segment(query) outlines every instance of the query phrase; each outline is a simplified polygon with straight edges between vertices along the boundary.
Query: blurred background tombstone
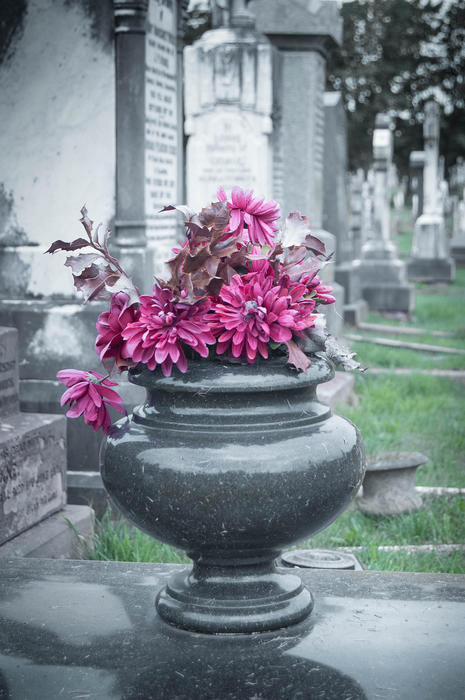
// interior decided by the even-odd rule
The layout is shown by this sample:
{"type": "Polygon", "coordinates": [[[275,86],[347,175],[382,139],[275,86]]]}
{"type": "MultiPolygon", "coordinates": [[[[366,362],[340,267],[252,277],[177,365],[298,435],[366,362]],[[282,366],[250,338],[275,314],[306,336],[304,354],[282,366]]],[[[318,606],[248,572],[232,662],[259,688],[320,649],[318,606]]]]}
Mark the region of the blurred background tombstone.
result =
{"type": "Polygon", "coordinates": [[[439,106],[434,100],[430,100],[425,107],[425,118],[423,130],[425,159],[423,192],[424,202],[422,215],[416,220],[411,255],[408,265],[408,276],[410,280],[429,282],[451,282],[455,276],[455,265],[450,255],[449,244],[446,233],[439,194],[438,177],[438,158],[440,111],[439,106]]]}
{"type": "Polygon", "coordinates": [[[344,322],[356,325],[365,318],[368,308],[366,302],[362,299],[359,274],[359,262],[353,258],[353,246],[352,233],[349,226],[349,214],[346,187],[347,165],[347,152],[345,110],[340,92],[325,92],[324,97],[324,121],[325,125],[324,138],[324,189],[323,212],[323,228],[334,233],[336,240],[336,256],[335,279],[344,289],[344,322]]]}
{"type": "Polygon", "coordinates": [[[389,171],[392,163],[392,137],[389,117],[384,114],[377,114],[373,136],[374,178],[374,192],[373,217],[367,240],[362,246],[361,267],[362,293],[370,308],[379,311],[395,311],[410,312],[414,305],[414,287],[407,282],[405,264],[398,258],[396,247],[390,238],[390,192],[388,182],[389,171]]]}

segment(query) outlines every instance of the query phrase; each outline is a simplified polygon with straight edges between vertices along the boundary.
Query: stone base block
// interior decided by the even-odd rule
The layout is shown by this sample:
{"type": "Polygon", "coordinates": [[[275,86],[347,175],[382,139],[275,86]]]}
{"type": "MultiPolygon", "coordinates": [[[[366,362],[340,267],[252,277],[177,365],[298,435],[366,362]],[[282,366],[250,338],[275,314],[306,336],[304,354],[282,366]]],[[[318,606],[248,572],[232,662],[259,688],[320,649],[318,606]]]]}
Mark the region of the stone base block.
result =
{"type": "Polygon", "coordinates": [[[353,326],[357,326],[366,319],[368,312],[368,304],[364,299],[360,299],[356,302],[344,305],[344,323],[353,326]]]}
{"type": "Polygon", "coordinates": [[[338,405],[345,404],[354,405],[356,398],[354,391],[355,378],[353,374],[346,372],[336,372],[334,378],[328,382],[321,384],[317,388],[317,395],[319,400],[335,409],[338,405]]]}
{"type": "Polygon", "coordinates": [[[360,299],[361,295],[360,275],[359,273],[360,261],[355,261],[352,263],[346,263],[336,266],[335,275],[335,280],[344,288],[345,296],[345,304],[351,304],[360,299]]]}
{"type": "Polygon", "coordinates": [[[451,254],[457,266],[461,267],[465,266],[465,234],[460,238],[456,237],[451,239],[451,254]]]}
{"type": "Polygon", "coordinates": [[[92,508],[97,518],[100,519],[108,508],[112,507],[108,494],[104,488],[100,473],[99,471],[69,471],[67,477],[67,482],[68,486],[67,493],[68,503],[78,505],[87,505],[92,508]]]}
{"type": "Polygon", "coordinates": [[[94,531],[94,515],[92,509],[87,506],[68,505],[61,511],[53,515],[14,538],[0,547],[0,557],[10,558],[15,557],[28,557],[58,559],[69,559],[80,558],[82,551],[81,537],[90,545],[94,531]]]}
{"type": "Polygon", "coordinates": [[[380,311],[400,311],[409,313],[414,310],[415,296],[414,285],[408,284],[401,285],[387,284],[364,286],[362,290],[363,297],[366,301],[370,309],[380,311]]]}
{"type": "Polygon", "coordinates": [[[451,258],[447,259],[412,258],[408,263],[407,268],[408,279],[412,281],[425,282],[442,282],[451,283],[455,278],[455,263],[451,258]]]}
{"type": "Polygon", "coordinates": [[[66,426],[64,417],[55,415],[18,413],[2,420],[0,428],[0,543],[9,540],[63,507],[66,502],[66,426]]]}

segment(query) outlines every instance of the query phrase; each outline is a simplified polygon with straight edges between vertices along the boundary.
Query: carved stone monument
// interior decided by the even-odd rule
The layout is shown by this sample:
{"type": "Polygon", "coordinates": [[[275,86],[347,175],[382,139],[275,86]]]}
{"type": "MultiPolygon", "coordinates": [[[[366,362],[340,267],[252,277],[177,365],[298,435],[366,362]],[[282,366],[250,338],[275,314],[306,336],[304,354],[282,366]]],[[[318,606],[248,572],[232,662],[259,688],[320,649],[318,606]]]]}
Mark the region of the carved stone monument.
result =
{"type": "Polygon", "coordinates": [[[381,311],[397,311],[410,312],[414,305],[414,287],[407,282],[405,264],[398,258],[396,247],[390,239],[390,219],[388,178],[392,155],[392,139],[389,116],[379,113],[376,118],[373,140],[374,170],[374,199],[372,228],[368,233],[369,238],[362,246],[361,269],[362,293],[370,308],[381,311]]]}
{"type": "Polygon", "coordinates": [[[197,209],[214,200],[220,184],[229,193],[234,185],[254,190],[256,194],[270,196],[272,192],[272,156],[271,147],[272,119],[272,48],[269,41],[254,29],[254,17],[247,9],[245,2],[231,2],[217,7],[213,19],[220,24],[204,34],[196,43],[185,48],[185,132],[188,137],[186,156],[187,203],[197,209]]]}
{"type": "Polygon", "coordinates": [[[461,266],[465,264],[465,198],[456,201],[453,212],[453,235],[451,241],[451,252],[456,264],[461,266]]]}
{"type": "Polygon", "coordinates": [[[410,280],[429,282],[452,282],[455,276],[455,265],[450,255],[449,245],[439,199],[438,162],[440,110],[438,104],[432,99],[425,105],[425,119],[423,128],[425,160],[423,193],[424,199],[423,214],[416,220],[415,225],[411,256],[408,265],[408,276],[410,280]]]}
{"type": "Polygon", "coordinates": [[[410,192],[412,196],[412,214],[414,217],[414,222],[423,212],[423,175],[425,160],[425,155],[424,151],[413,151],[410,153],[409,160],[410,179],[409,186],[410,192]]]}

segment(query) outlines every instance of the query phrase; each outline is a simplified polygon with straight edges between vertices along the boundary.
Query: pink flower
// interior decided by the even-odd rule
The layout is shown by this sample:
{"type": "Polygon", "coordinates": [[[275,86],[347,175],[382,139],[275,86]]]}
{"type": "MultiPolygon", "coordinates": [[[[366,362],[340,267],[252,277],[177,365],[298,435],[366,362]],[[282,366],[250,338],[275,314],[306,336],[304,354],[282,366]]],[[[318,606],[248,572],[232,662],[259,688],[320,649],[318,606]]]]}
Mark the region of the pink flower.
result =
{"type": "Polygon", "coordinates": [[[96,326],[98,334],[95,345],[95,349],[99,356],[101,361],[107,358],[115,358],[117,364],[120,368],[128,366],[128,360],[123,358],[121,354],[124,342],[121,332],[128,324],[137,320],[139,316],[139,312],[134,305],[128,306],[129,297],[124,293],[120,292],[112,296],[110,306],[110,310],[100,314],[97,321],[96,326]]]}
{"type": "MultiPolygon", "coordinates": [[[[273,245],[275,233],[278,229],[276,221],[280,216],[280,206],[274,201],[265,202],[263,198],[255,198],[252,190],[243,190],[236,186],[232,189],[231,202],[228,202],[228,207],[232,210],[229,225],[231,231],[238,229],[238,233],[242,233],[245,242],[261,245],[273,245]],[[247,232],[244,231],[244,225],[247,225],[247,232]]],[[[219,187],[217,195],[220,201],[227,201],[227,196],[223,187],[219,187]]]]}
{"type": "Polygon", "coordinates": [[[171,290],[153,285],[153,296],[141,295],[140,319],[130,324],[121,332],[126,342],[123,352],[137,362],[144,362],[152,371],[160,363],[164,376],[170,376],[174,363],[183,374],[187,369],[187,361],[182,346],[183,342],[203,357],[208,357],[207,344],[212,344],[216,341],[209,327],[207,313],[210,307],[210,302],[206,300],[191,305],[176,301],[171,290]]]}
{"type": "Polygon", "coordinates": [[[278,280],[278,284],[274,286],[274,272],[270,264],[264,260],[259,269],[244,275],[234,275],[229,285],[223,285],[216,303],[213,308],[211,318],[211,327],[217,338],[217,353],[222,355],[230,346],[234,357],[245,357],[249,363],[255,363],[258,353],[264,358],[268,358],[268,343],[272,341],[284,343],[292,339],[293,333],[299,335],[302,330],[313,325],[316,317],[311,315],[315,305],[313,301],[303,299],[306,289],[304,285],[290,285],[288,276],[284,276],[278,280]]]}
{"type": "Polygon", "coordinates": [[[121,397],[110,387],[118,385],[94,371],[87,372],[71,369],[67,369],[57,372],[57,378],[68,387],[61,399],[61,405],[69,404],[71,407],[66,414],[68,418],[75,418],[83,415],[86,424],[92,427],[96,431],[101,428],[105,434],[109,434],[111,427],[111,422],[107,405],[111,406],[121,413],[126,414],[121,397]]]}
{"type": "Polygon", "coordinates": [[[311,295],[316,303],[320,303],[325,305],[333,303],[337,300],[329,293],[334,289],[330,286],[325,286],[321,281],[318,276],[304,275],[299,281],[300,284],[304,284],[307,290],[307,294],[311,295]]]}

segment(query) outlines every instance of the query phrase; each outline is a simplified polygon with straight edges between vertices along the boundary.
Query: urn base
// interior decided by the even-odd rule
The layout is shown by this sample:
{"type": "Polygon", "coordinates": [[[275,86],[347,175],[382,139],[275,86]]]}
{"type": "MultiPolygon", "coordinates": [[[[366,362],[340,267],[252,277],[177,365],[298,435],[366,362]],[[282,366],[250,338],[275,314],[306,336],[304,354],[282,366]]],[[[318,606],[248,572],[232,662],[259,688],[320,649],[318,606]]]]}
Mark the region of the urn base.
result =
{"type": "Polygon", "coordinates": [[[206,567],[195,565],[193,570],[180,573],[172,578],[158,596],[156,602],[157,611],[164,620],[173,625],[193,631],[207,633],[240,633],[261,632],[280,628],[300,622],[309,615],[313,607],[313,596],[295,574],[281,573],[273,566],[261,571],[251,571],[257,567],[206,567]]]}

